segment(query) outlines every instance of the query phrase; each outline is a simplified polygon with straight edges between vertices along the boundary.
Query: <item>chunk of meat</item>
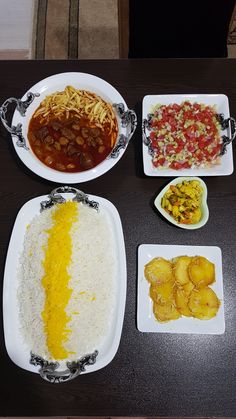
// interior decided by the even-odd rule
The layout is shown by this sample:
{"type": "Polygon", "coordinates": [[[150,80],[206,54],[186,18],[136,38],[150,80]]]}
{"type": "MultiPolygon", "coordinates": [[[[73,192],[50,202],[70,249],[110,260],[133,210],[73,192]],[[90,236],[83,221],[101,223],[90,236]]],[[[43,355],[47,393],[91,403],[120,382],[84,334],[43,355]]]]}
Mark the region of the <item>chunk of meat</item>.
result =
{"type": "Polygon", "coordinates": [[[79,137],[76,137],[76,143],[79,145],[83,145],[84,144],[84,140],[81,136],[77,136],[79,137]]]}
{"type": "Polygon", "coordinates": [[[69,141],[68,139],[62,136],[62,137],[59,138],[59,143],[62,145],[67,145],[69,141]]]}
{"type": "Polygon", "coordinates": [[[45,150],[50,151],[52,151],[52,149],[51,145],[46,144],[45,146],[45,150]]]}
{"type": "Polygon", "coordinates": [[[101,131],[98,127],[95,127],[90,129],[90,133],[92,137],[96,138],[100,135],[101,131]]]}
{"type": "Polygon", "coordinates": [[[55,149],[59,151],[61,150],[61,146],[60,143],[56,141],[54,144],[55,149]]]}
{"type": "Polygon", "coordinates": [[[74,140],[76,136],[75,135],[72,130],[71,130],[68,128],[65,127],[61,129],[61,132],[63,136],[70,140],[74,140]]]}
{"type": "Polygon", "coordinates": [[[62,124],[60,122],[56,121],[52,121],[51,123],[51,127],[56,131],[57,131],[62,128],[62,124]]]}
{"type": "Polygon", "coordinates": [[[87,143],[89,146],[96,147],[97,145],[96,139],[90,136],[87,138],[87,143]]]}
{"type": "Polygon", "coordinates": [[[73,144],[69,144],[67,148],[67,154],[69,157],[75,155],[79,153],[79,152],[78,148],[74,145],[73,144]]]}
{"type": "Polygon", "coordinates": [[[99,146],[98,151],[101,155],[105,150],[105,146],[99,146]]]}
{"type": "Polygon", "coordinates": [[[73,124],[72,127],[74,130],[79,131],[81,127],[80,126],[79,124],[73,124]]]}
{"type": "Polygon", "coordinates": [[[82,137],[85,139],[89,137],[89,129],[85,127],[84,126],[81,130],[82,137]]]}
{"type": "Polygon", "coordinates": [[[49,131],[47,127],[43,127],[41,128],[35,132],[35,137],[36,135],[37,139],[42,140],[49,134],[49,131]]]}
{"type": "Polygon", "coordinates": [[[84,168],[86,170],[92,168],[94,165],[93,157],[90,153],[86,152],[82,152],[84,153],[81,153],[80,159],[80,163],[83,169],[84,168]]]}
{"type": "Polygon", "coordinates": [[[54,140],[52,136],[48,135],[44,138],[44,142],[47,144],[53,144],[54,142],[54,140]]]}

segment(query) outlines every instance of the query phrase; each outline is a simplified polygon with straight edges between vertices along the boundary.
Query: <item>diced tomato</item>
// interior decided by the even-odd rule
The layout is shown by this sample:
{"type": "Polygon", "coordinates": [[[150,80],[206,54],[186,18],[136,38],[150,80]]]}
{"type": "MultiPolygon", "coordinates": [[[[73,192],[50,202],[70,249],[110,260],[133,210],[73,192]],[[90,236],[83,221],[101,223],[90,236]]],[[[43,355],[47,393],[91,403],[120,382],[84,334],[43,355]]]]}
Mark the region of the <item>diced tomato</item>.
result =
{"type": "MultiPolygon", "coordinates": [[[[199,165],[207,161],[214,163],[215,158],[219,155],[221,147],[220,135],[215,111],[213,107],[196,103],[192,103],[186,101],[181,104],[173,104],[160,106],[154,113],[151,123],[153,130],[151,130],[150,137],[156,158],[160,154],[169,156],[168,163],[170,167],[178,170],[182,168],[189,168],[192,164],[199,165]],[[175,154],[181,153],[181,158],[185,159],[183,163],[179,163],[176,159],[175,154]],[[191,156],[191,164],[188,162],[191,156]],[[185,127],[186,121],[189,126],[185,127]],[[162,129],[162,135],[159,134],[162,129]],[[171,137],[168,135],[171,131],[171,137]]],[[[166,163],[165,157],[155,159],[155,166],[160,166],[166,163]]]]}
{"type": "Polygon", "coordinates": [[[170,166],[171,169],[178,170],[182,168],[182,165],[178,162],[175,161],[171,163],[170,166]]]}
{"type": "Polygon", "coordinates": [[[165,158],[159,158],[158,160],[154,161],[153,160],[153,165],[156,167],[160,166],[164,166],[163,165],[165,162],[166,161],[165,158]]]}
{"type": "Polygon", "coordinates": [[[209,144],[207,140],[202,136],[200,137],[199,138],[198,145],[200,149],[203,149],[209,144]]]}
{"type": "Polygon", "coordinates": [[[152,140],[156,139],[156,133],[154,130],[150,132],[150,139],[152,140]]]}
{"type": "Polygon", "coordinates": [[[169,145],[167,145],[166,148],[166,153],[167,155],[174,154],[175,154],[175,149],[173,145],[171,144],[169,145]]]}
{"type": "Polygon", "coordinates": [[[173,104],[172,107],[174,111],[179,112],[180,108],[181,110],[181,105],[175,104],[173,104]]]}
{"type": "Polygon", "coordinates": [[[191,153],[195,151],[195,147],[194,144],[190,144],[192,143],[188,144],[187,148],[190,153],[191,151],[191,153]]]}

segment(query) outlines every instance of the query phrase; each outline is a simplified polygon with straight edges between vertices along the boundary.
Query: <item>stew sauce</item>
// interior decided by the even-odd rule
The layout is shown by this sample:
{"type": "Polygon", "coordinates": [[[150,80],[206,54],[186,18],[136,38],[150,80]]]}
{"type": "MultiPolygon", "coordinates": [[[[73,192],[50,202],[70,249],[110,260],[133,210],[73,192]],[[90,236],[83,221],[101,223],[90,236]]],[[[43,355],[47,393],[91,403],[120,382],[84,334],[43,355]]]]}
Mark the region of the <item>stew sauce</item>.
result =
{"type": "Polygon", "coordinates": [[[114,137],[114,131],[110,133],[110,126],[103,125],[103,129],[93,125],[88,119],[84,118],[79,119],[74,116],[58,120],[54,118],[47,123],[42,125],[41,119],[36,117],[31,119],[29,126],[28,135],[29,142],[32,149],[38,159],[50,168],[64,172],[81,172],[93,168],[103,161],[109,154],[113,147],[112,135],[114,137]]]}

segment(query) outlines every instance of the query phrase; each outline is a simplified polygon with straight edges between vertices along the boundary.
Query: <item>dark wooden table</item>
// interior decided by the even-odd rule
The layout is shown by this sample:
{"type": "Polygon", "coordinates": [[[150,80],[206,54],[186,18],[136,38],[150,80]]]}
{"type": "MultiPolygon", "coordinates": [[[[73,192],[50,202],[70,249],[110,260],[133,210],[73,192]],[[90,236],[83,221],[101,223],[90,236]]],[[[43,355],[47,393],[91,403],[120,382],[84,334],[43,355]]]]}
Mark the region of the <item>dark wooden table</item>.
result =
{"type": "MultiPolygon", "coordinates": [[[[112,170],[95,180],[79,185],[83,191],[108,198],[117,208],[122,219],[127,253],[128,280],[126,309],[122,337],[117,355],[109,365],[95,373],[83,375],[71,382],[60,385],[52,385],[42,381],[39,375],[22,370],[11,362],[5,350],[2,323],[0,329],[0,416],[78,415],[111,416],[236,416],[236,260],[235,255],[236,221],[236,175],[204,178],[208,186],[210,218],[205,228],[194,231],[187,231],[173,227],[162,220],[153,209],[153,198],[160,189],[170,179],[146,177],[143,172],[141,146],[141,106],[143,96],[147,94],[196,93],[223,93],[229,96],[231,115],[236,117],[236,60],[215,60],[177,60],[71,61],[38,61],[0,62],[0,103],[10,96],[21,97],[30,87],[43,78],[56,73],[71,71],[87,72],[103,78],[115,86],[127,102],[129,107],[136,110],[139,122],[138,128],[124,156],[112,170]],[[216,245],[222,247],[223,263],[226,329],[225,335],[143,334],[136,329],[136,304],[137,246],[142,243],[197,245],[216,245]]],[[[2,277],[7,248],[14,220],[19,209],[27,200],[50,191],[56,185],[34,175],[22,165],[14,152],[10,137],[1,126],[0,152],[1,160],[1,197],[0,214],[1,232],[0,236],[2,277]]]]}

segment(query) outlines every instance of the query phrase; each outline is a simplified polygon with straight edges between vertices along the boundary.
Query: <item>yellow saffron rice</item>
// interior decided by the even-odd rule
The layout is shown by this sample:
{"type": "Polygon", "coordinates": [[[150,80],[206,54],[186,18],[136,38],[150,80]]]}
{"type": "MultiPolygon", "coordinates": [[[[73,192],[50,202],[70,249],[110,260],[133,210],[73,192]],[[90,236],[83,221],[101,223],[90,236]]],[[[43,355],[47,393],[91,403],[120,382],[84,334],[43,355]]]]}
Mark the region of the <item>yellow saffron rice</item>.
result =
{"type": "Polygon", "coordinates": [[[70,276],[67,269],[71,263],[72,249],[72,242],[70,232],[72,226],[78,217],[78,204],[70,201],[62,205],[58,205],[52,215],[53,225],[47,232],[49,236],[47,246],[45,250],[45,257],[43,263],[44,271],[44,275],[42,279],[42,284],[45,291],[45,303],[42,315],[47,346],[51,356],[55,359],[61,360],[68,357],[68,353],[64,346],[71,332],[67,325],[71,318],[66,312],[66,308],[71,296],[72,291],[69,287],[70,276]]]}

